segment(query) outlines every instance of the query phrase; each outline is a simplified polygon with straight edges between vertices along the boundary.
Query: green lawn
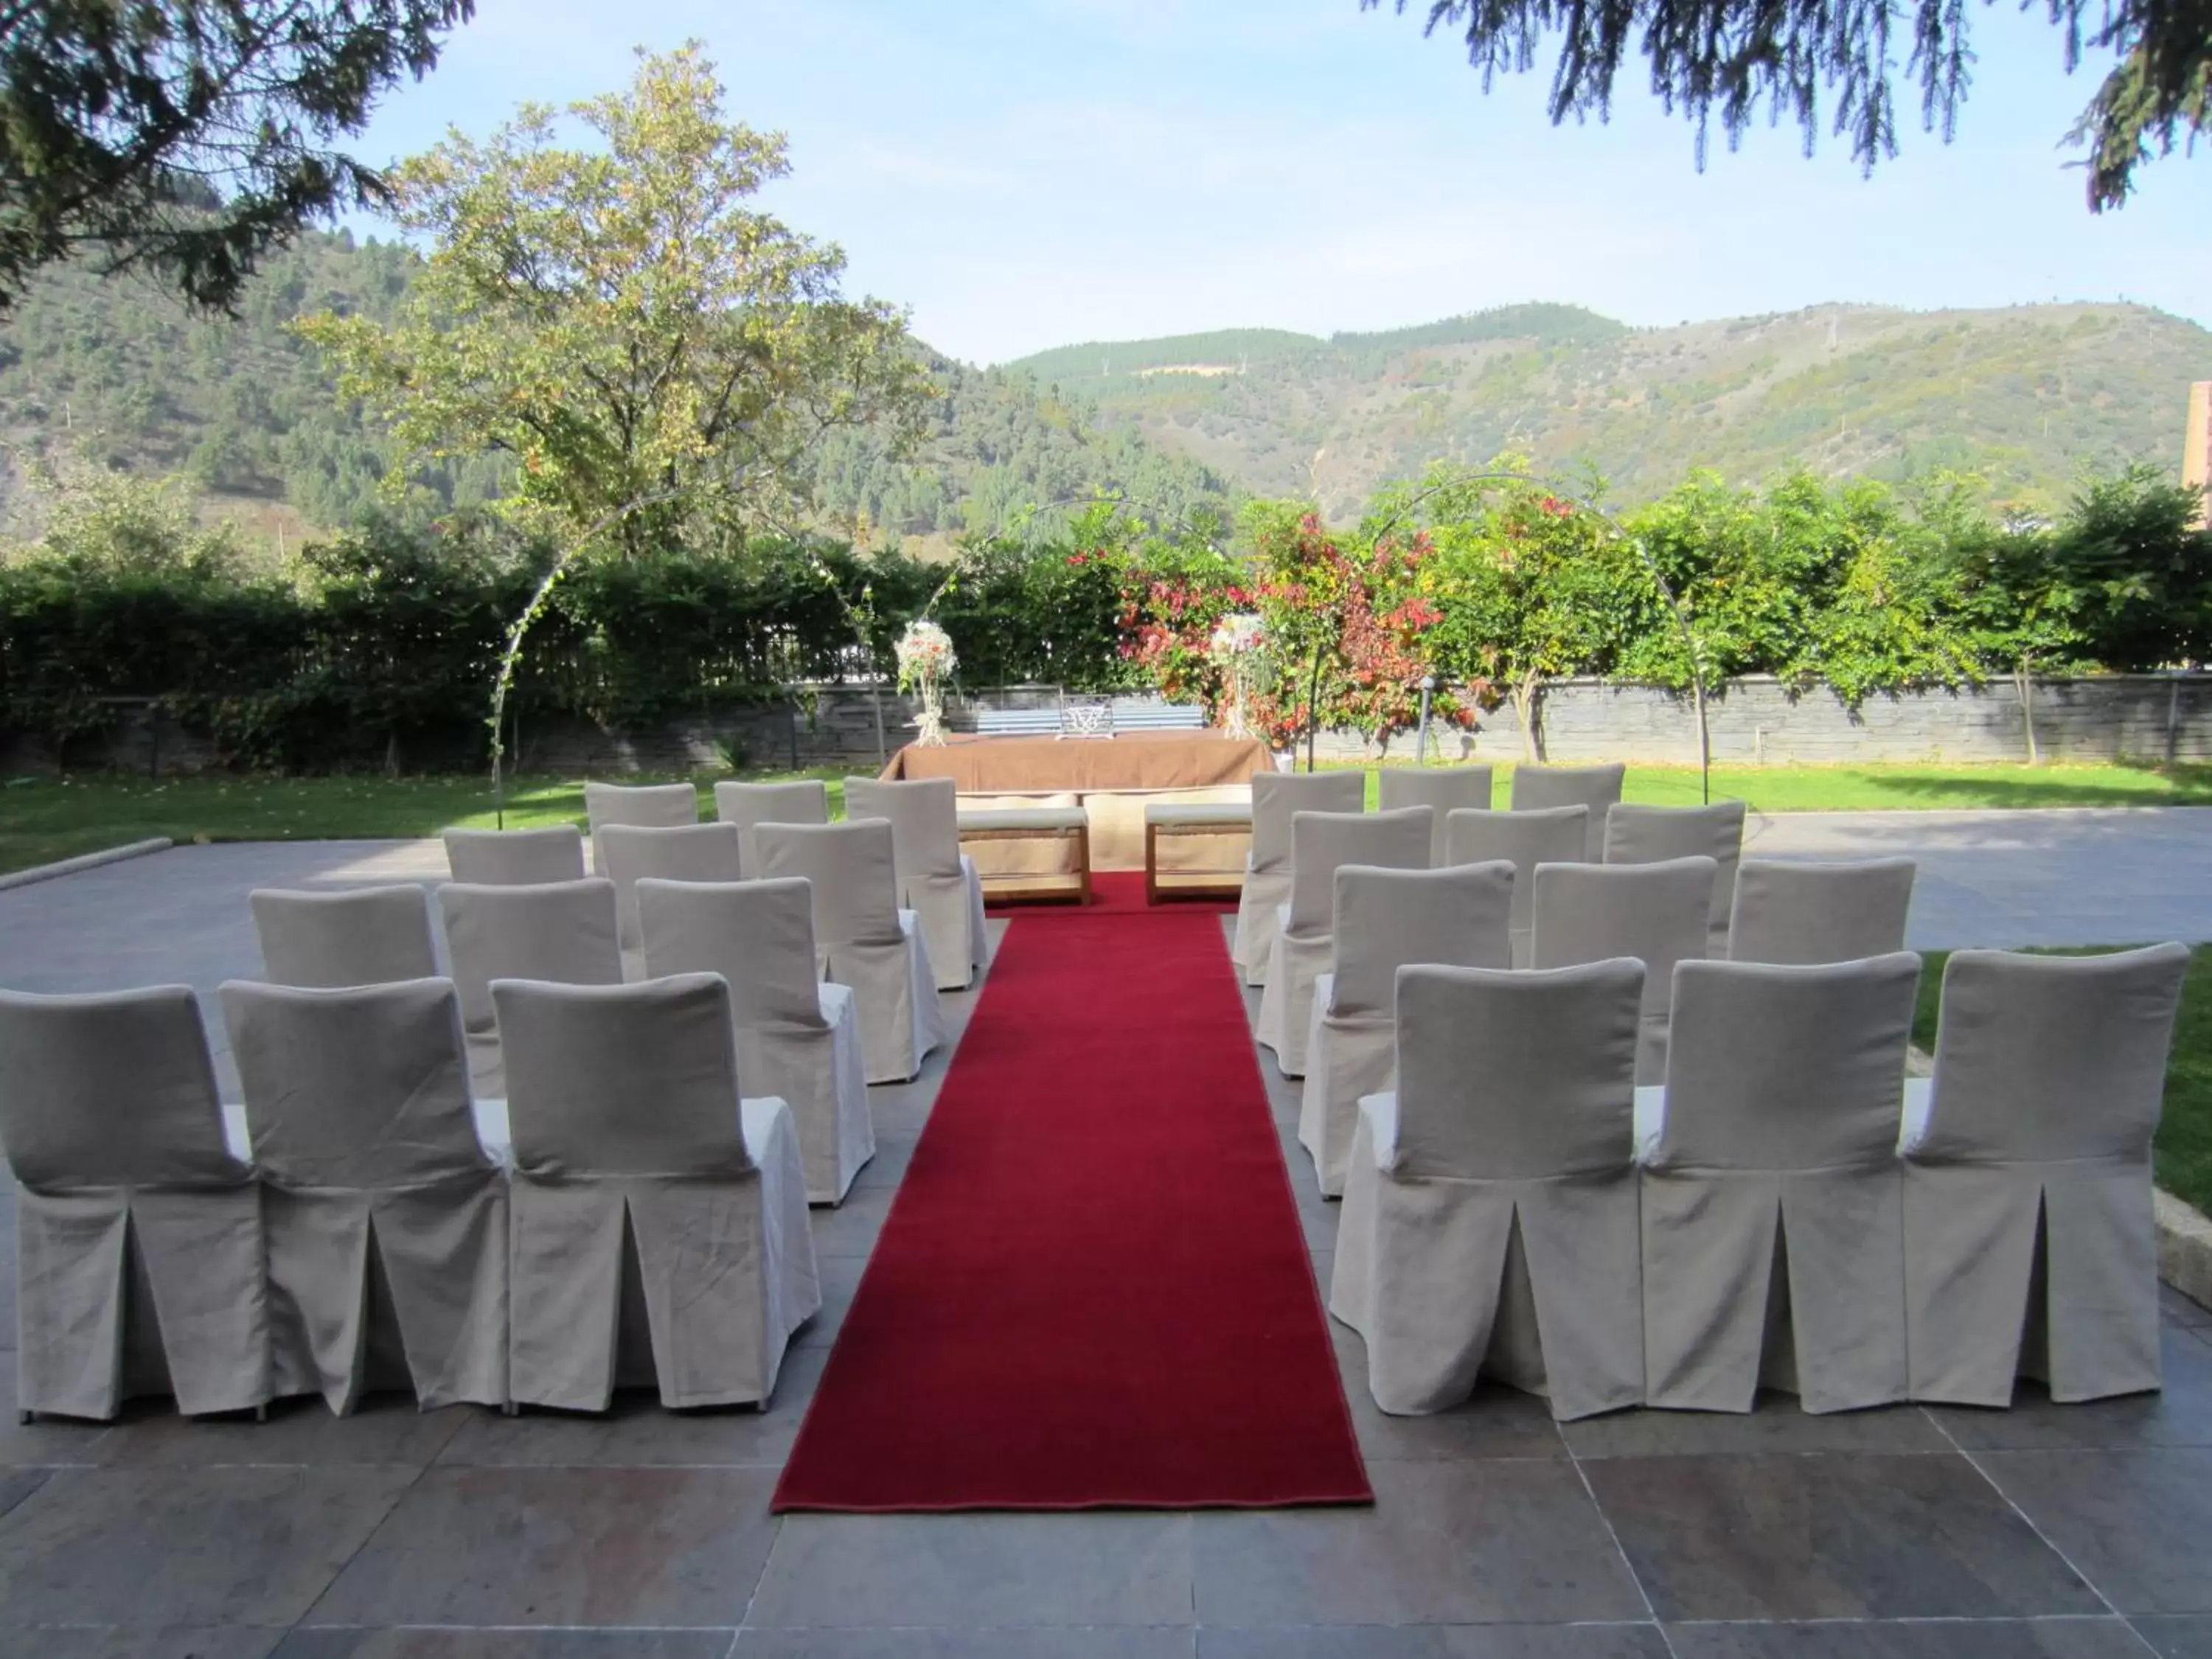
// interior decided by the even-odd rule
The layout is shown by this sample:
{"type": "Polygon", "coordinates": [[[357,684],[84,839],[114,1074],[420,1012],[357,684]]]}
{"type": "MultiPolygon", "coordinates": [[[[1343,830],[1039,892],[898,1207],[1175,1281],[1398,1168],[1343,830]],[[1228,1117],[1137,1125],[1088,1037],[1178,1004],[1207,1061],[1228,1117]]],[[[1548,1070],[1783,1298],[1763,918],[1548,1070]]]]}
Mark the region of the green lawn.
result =
{"type": "MultiPolygon", "coordinates": [[[[2157,1179],[2162,1187],[2202,1211],[2212,1212],[2212,945],[2196,949],[2185,985],[2167,1077],[2163,1119],[2155,1142],[2157,1179]]],[[[1925,951],[1914,1030],[1914,1043],[1932,1055],[1935,1048],[1942,973],[1948,952],[1925,951]]],[[[2068,951],[2053,954],[2093,954],[2095,951],[2068,951]]]]}
{"type": "MultiPolygon", "coordinates": [[[[58,778],[20,778],[0,782],[0,871],[21,868],[159,835],[181,842],[274,839],[376,839],[429,836],[447,826],[491,827],[496,821],[487,778],[198,776],[154,781],[110,774],[77,774],[58,778]]],[[[509,828],[585,821],[582,780],[527,775],[508,781],[505,820],[509,828]]],[[[817,776],[829,781],[832,813],[842,812],[843,770],[818,769],[774,776],[817,776]]],[[[703,816],[712,817],[711,780],[697,780],[703,816]]]]}
{"type": "MultiPolygon", "coordinates": [[[[1757,811],[1786,811],[2181,805],[2212,805],[2212,768],[2100,765],[2006,766],[1869,765],[1842,767],[1715,767],[1711,781],[1713,799],[1741,799],[1757,811]]],[[[1700,777],[1695,768],[1636,765],[1628,769],[1624,796],[1632,801],[1661,805],[1696,805],[1700,798],[1700,777]]],[[[1499,763],[1495,785],[1497,805],[1506,805],[1511,765],[1499,763]]],[[[1370,768],[1370,806],[1377,793],[1370,768]]]]}
{"type": "MultiPolygon", "coordinates": [[[[292,778],[224,775],[150,781],[115,773],[0,779],[0,871],[21,868],[157,835],[179,841],[426,836],[450,824],[489,825],[494,821],[490,788],[484,778],[346,776],[292,778]]],[[[2212,767],[1864,767],[1716,769],[1714,798],[1741,798],[1762,811],[2212,805],[2212,767]]],[[[581,780],[527,775],[509,783],[507,822],[513,826],[584,820],[581,780]]],[[[1627,774],[1627,799],[1663,804],[1694,804],[1699,796],[1694,769],[1638,766],[1627,774]]],[[[842,810],[842,769],[821,768],[802,774],[830,781],[833,812],[842,810]]],[[[1498,804],[1506,802],[1511,767],[1499,766],[1498,804]]],[[[697,780],[704,803],[712,781],[697,780]]]]}

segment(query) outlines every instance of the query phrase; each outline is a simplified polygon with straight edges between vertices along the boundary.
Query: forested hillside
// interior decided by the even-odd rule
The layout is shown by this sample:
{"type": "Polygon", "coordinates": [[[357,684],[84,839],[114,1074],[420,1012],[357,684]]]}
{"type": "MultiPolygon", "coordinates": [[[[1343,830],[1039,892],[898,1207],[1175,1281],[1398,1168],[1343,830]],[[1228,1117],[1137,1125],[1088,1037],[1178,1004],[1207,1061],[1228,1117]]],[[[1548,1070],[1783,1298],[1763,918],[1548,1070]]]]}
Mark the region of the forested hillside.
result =
{"type": "Polygon", "coordinates": [[[1981,472],[2000,506],[2047,510],[2066,494],[2081,468],[2140,460],[2176,465],[2188,381],[2212,377],[2212,331],[2144,307],[2076,305],[1929,313],[1836,305],[1792,313],[1638,331],[1571,307],[1519,306],[1401,331],[1322,338],[1267,330],[1066,347],[1017,362],[1158,444],[1202,460],[1257,494],[1314,493],[1333,519],[1355,514],[1381,482],[1419,474],[1435,459],[1475,465],[1511,448],[1553,470],[1595,465],[1625,502],[1652,499],[1698,466],[1747,483],[1800,462],[1826,474],[1898,478],[1941,467],[1981,472]]]}
{"type": "MultiPolygon", "coordinates": [[[[0,476],[0,510],[21,504],[33,460],[62,455],[149,472],[184,472],[226,507],[288,506],[311,527],[338,528],[377,503],[390,457],[382,430],[335,399],[332,376],[313,349],[287,331],[292,318],[325,308],[388,319],[411,276],[416,257],[403,246],[313,234],[271,259],[246,290],[234,321],[192,317],[165,293],[138,281],[67,269],[40,279],[0,327],[0,439],[10,464],[0,476]]],[[[921,450],[901,460],[872,433],[834,433],[820,450],[818,495],[825,521],[890,537],[1016,528],[1031,508],[1110,492],[1167,518],[1230,504],[1228,484],[1194,459],[1153,448],[1128,427],[1103,428],[1083,400],[1042,392],[1029,375],[981,370],[932,356],[932,377],[942,389],[921,450]]],[[[501,457],[424,470],[412,483],[416,504],[431,510],[495,496],[507,469],[501,457]]]]}
{"type": "MultiPolygon", "coordinates": [[[[2187,382],[2212,377],[2212,331],[2134,306],[2051,306],[1923,313],[1852,306],[1640,331],[1573,307],[1528,304],[1387,332],[1317,337],[1261,328],[1066,347],[990,370],[931,356],[939,398],[920,448],[900,458],[873,432],[836,432],[821,446],[815,484],[823,526],[869,541],[1052,527],[1054,506],[1109,493],[1164,524],[1229,507],[1238,495],[1315,494],[1334,520],[1357,515],[1379,483],[1517,449],[1553,471],[1595,465],[1625,504],[1656,498],[1696,466],[1748,483],[1802,462],[1826,475],[1896,478],[1945,466],[1982,473],[1998,507],[2044,512],[2060,501],[2084,466],[2175,462],[2187,382]]],[[[322,307],[388,318],[411,277],[416,257],[404,246],[315,234],[270,260],[231,320],[194,318],[149,284],[68,269],[39,280],[0,327],[0,518],[21,507],[33,459],[64,453],[148,472],[185,471],[222,505],[296,518],[304,528],[337,528],[377,502],[390,459],[382,430],[336,401],[326,366],[285,325],[322,307]]],[[[423,512],[495,496],[507,473],[501,456],[422,470],[410,492],[423,512]]]]}

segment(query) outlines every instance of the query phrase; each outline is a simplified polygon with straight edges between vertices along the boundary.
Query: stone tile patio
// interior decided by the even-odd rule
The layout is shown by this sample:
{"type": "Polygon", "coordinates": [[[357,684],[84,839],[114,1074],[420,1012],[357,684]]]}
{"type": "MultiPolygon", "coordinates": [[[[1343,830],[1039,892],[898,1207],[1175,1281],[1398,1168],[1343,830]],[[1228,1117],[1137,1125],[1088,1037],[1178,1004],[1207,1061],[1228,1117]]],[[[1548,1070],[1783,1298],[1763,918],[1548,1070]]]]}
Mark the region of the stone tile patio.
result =
{"type": "MultiPolygon", "coordinates": [[[[1747,1419],[1635,1413],[1556,1428],[1539,1402],[1498,1389],[1437,1419],[1389,1419],[1368,1401],[1358,1340],[1338,1329],[1335,1349],[1379,1502],[1371,1511],[772,1518],[768,1498],[944,1072],[941,1054],[916,1084],[872,1091],[883,1148],[842,1209],[816,1214],[829,1301],[792,1355],[769,1412],[671,1414],[632,1397],[606,1420],[458,1410],[426,1414],[386,1398],[348,1420],[294,1401],[268,1422],[188,1423],[142,1408],[112,1427],[14,1424],[12,1355],[0,1368],[0,1654],[71,1659],[2082,1659],[2212,1652],[2212,1314],[2169,1295],[2163,1396],[2061,1409],[2032,1398],[2010,1413],[1900,1409],[1816,1419],[1778,1399],[1747,1419]]],[[[437,855],[410,846],[195,848],[0,896],[0,983],[54,990],[179,979],[204,987],[258,968],[242,897],[246,886],[433,876],[437,855]]],[[[2212,935],[2212,825],[2160,826],[2171,921],[2157,932],[2212,935]]],[[[1316,1273],[1328,1273],[1337,1221],[1295,1145],[1296,1095],[1261,1060],[1316,1273]]],[[[1957,851],[1961,927],[2033,910],[2034,882],[1972,904],[1970,882],[2005,889],[1987,824],[1957,851]]],[[[2124,851],[2101,830],[2081,846],[2033,855],[2084,880],[2124,851]]],[[[0,1281],[13,1297],[12,1199],[3,1198],[0,1281]]],[[[958,1027],[974,994],[947,999],[958,1027]]]]}

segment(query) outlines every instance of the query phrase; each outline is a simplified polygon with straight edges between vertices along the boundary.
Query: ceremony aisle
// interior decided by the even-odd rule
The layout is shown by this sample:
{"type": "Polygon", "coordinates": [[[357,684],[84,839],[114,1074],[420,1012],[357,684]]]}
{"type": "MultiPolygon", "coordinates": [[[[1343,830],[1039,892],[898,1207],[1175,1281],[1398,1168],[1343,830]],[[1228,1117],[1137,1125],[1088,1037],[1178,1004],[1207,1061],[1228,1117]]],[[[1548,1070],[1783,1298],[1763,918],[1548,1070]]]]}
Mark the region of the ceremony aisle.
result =
{"type": "Polygon", "coordinates": [[[1145,912],[1109,899],[1099,910],[1024,913],[1008,931],[845,1322],[775,1495],[777,1510],[1250,1507],[1371,1501],[1218,916],[1197,905],[1145,912]]]}

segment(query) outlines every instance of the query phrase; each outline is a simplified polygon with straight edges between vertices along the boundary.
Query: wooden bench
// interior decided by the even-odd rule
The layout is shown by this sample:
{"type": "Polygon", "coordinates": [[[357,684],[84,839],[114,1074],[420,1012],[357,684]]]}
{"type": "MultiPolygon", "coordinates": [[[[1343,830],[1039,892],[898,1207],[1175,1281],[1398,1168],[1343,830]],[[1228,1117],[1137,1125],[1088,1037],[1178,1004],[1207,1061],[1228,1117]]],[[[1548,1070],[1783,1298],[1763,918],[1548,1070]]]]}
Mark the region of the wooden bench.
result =
{"type": "Polygon", "coordinates": [[[957,829],[961,842],[1023,839],[1068,839],[1073,842],[1076,857],[1076,902],[1088,905],[1092,893],[1088,816],[1080,805],[1075,806],[994,807],[958,807],[957,829]]]}
{"type": "MultiPolygon", "coordinates": [[[[1156,903],[1161,892],[1158,860],[1159,837],[1188,835],[1218,835],[1225,830],[1250,828],[1252,814],[1249,802],[1149,802],[1144,809],[1146,896],[1147,906],[1156,903]]],[[[1222,872],[1216,878],[1178,879],[1168,891],[1201,896],[1232,896],[1242,893],[1243,874],[1240,872],[1222,872]]]]}

